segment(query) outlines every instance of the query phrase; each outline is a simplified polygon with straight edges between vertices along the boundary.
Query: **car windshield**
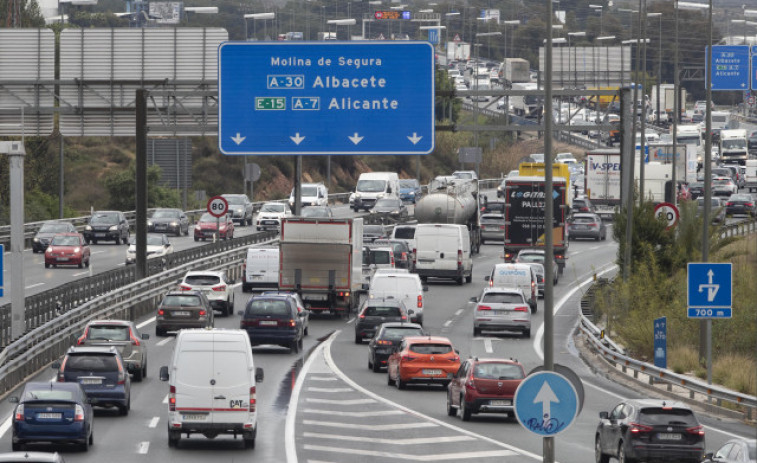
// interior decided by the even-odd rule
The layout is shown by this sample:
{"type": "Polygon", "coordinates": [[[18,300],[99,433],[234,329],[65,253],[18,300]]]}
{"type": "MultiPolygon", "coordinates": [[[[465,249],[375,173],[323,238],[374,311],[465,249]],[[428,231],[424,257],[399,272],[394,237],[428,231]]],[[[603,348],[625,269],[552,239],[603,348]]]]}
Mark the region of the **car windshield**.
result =
{"type": "Polygon", "coordinates": [[[99,213],[94,215],[93,215],[90,221],[91,224],[109,224],[118,223],[118,213],[99,213]]]}
{"type": "Polygon", "coordinates": [[[87,354],[85,355],[68,355],[65,361],[65,372],[106,372],[118,370],[118,366],[115,355],[107,354],[108,355],[87,354]]]}
{"type": "Polygon", "coordinates": [[[386,264],[391,264],[391,259],[389,251],[381,250],[372,250],[370,251],[372,258],[372,262],[379,265],[386,264]]]}
{"type": "MultiPolygon", "coordinates": [[[[163,235],[149,235],[148,233],[146,242],[147,240],[146,246],[163,246],[163,235]]],[[[136,237],[131,237],[129,241],[129,245],[136,245],[136,237]]]]}
{"type": "Polygon", "coordinates": [[[385,191],[386,184],[386,180],[367,180],[359,180],[356,187],[356,191],[370,193],[382,192],[385,191]]]}
{"type": "Polygon", "coordinates": [[[50,245],[59,246],[78,246],[80,243],[79,237],[75,236],[66,236],[58,235],[53,238],[50,245]]]}
{"type": "Polygon", "coordinates": [[[87,330],[87,339],[92,340],[123,341],[127,341],[130,339],[129,334],[130,330],[128,326],[108,325],[90,325],[87,330]]]}
{"type": "Polygon", "coordinates": [[[46,223],[48,224],[43,224],[39,230],[40,233],[62,233],[71,231],[71,228],[69,224],[59,223],[46,223]]]}
{"type": "Polygon", "coordinates": [[[511,304],[515,304],[524,303],[523,295],[515,293],[500,293],[486,292],[482,297],[481,302],[484,303],[511,304]]]}
{"type": "Polygon", "coordinates": [[[260,212],[264,212],[281,213],[285,212],[285,205],[281,203],[265,203],[261,208],[260,212]]]}
{"type": "Polygon", "coordinates": [[[520,366],[506,363],[480,363],[475,366],[473,373],[473,376],[477,378],[486,379],[511,380],[524,379],[524,373],[520,366]]]}
{"type": "MultiPolygon", "coordinates": [[[[704,208],[705,202],[705,198],[697,198],[697,206],[700,208],[704,208]]],[[[719,207],[720,205],[720,200],[715,198],[711,198],[711,205],[715,207],[719,207]]]]}
{"type": "Polygon", "coordinates": [[[394,237],[400,239],[414,239],[415,229],[414,227],[397,227],[394,231],[394,237]]]}
{"type": "Polygon", "coordinates": [[[727,149],[746,148],[746,140],[744,139],[737,139],[733,140],[723,140],[722,143],[722,149],[727,149]]]}
{"type": "Polygon", "coordinates": [[[397,327],[391,327],[384,330],[381,338],[391,340],[397,340],[401,339],[406,336],[422,335],[424,331],[420,328],[410,327],[405,328],[397,327]]]}
{"type": "Polygon", "coordinates": [[[217,218],[212,215],[208,213],[204,213],[201,217],[199,221],[200,222],[207,223],[211,223],[215,224],[217,220],[218,221],[225,222],[225,220],[223,217],[219,218],[217,218]]]}
{"type": "Polygon", "coordinates": [[[734,194],[736,195],[732,195],[729,199],[729,201],[751,201],[751,195],[739,194],[734,194]]]}
{"type": "Polygon", "coordinates": [[[666,425],[679,424],[687,426],[696,426],[698,423],[692,411],[687,409],[678,408],[656,407],[648,407],[640,410],[639,415],[639,420],[641,424],[652,425],[666,425]]]}
{"type": "Polygon", "coordinates": [[[184,281],[185,284],[196,286],[208,286],[218,284],[220,281],[220,277],[215,275],[186,275],[184,281]]]}
{"type": "Polygon", "coordinates": [[[246,310],[248,316],[284,315],[289,315],[290,311],[287,302],[283,300],[276,300],[264,299],[262,300],[254,300],[249,302],[246,310]]]}
{"type": "Polygon", "coordinates": [[[69,401],[74,400],[74,395],[72,391],[52,389],[52,385],[49,389],[36,389],[24,391],[23,401],[34,400],[38,400],[69,401]]]}
{"type": "Polygon", "coordinates": [[[224,197],[229,205],[244,205],[245,203],[244,198],[240,196],[224,196],[224,197]]]}
{"type": "Polygon", "coordinates": [[[400,317],[402,314],[400,308],[395,306],[370,306],[365,308],[363,315],[366,316],[391,317],[400,317]]]}
{"type": "Polygon", "coordinates": [[[178,219],[180,216],[180,211],[174,210],[157,210],[153,213],[152,217],[153,219],[164,218],[178,219]]]}
{"type": "Polygon", "coordinates": [[[163,305],[168,306],[195,307],[201,306],[202,304],[200,297],[196,295],[166,295],[163,301],[163,305]]]}
{"type": "Polygon", "coordinates": [[[301,189],[301,196],[306,197],[304,196],[310,197],[317,196],[318,190],[316,186],[302,186],[301,189]]]}
{"type": "Polygon", "coordinates": [[[413,188],[417,188],[419,185],[418,181],[413,179],[408,179],[410,180],[400,180],[400,187],[403,188],[407,188],[411,189],[413,188]]]}
{"type": "Polygon", "coordinates": [[[376,207],[395,207],[399,208],[400,204],[399,200],[389,199],[381,199],[376,202],[376,207]]]}
{"type": "Polygon", "coordinates": [[[415,353],[422,354],[433,355],[444,354],[452,352],[452,346],[448,344],[432,343],[421,343],[417,344],[411,344],[409,348],[410,351],[415,353]]]}

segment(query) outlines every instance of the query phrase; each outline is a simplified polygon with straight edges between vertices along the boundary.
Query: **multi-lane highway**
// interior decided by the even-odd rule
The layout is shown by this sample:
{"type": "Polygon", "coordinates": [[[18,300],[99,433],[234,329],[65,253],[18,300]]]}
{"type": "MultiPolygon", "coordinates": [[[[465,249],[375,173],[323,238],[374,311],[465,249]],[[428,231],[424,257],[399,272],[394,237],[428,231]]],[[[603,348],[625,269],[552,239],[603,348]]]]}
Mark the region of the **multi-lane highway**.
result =
{"type": "MultiPolygon", "coordinates": [[[[96,411],[94,445],[87,454],[65,449],[67,461],[180,461],[185,462],[213,460],[221,462],[256,461],[348,462],[359,461],[527,461],[541,458],[542,440],[525,431],[515,420],[496,415],[475,416],[469,423],[446,415],[444,390],[437,387],[411,386],[401,391],[387,385],[385,373],[374,373],[367,369],[367,345],[354,345],[353,320],[313,318],[303,353],[293,355],[284,349],[262,346],[254,349],[256,365],[265,369],[265,381],[258,385],[259,427],[256,449],[245,450],[240,441],[234,442],[228,437],[183,439],[180,448],[168,448],[166,428],[167,385],[157,379],[157,368],[168,363],[175,338],[154,338],[154,323],[150,316],[138,320],[140,329],[152,335],[147,343],[150,369],[144,382],[132,384],[132,411],[125,418],[110,410],[96,411]]],[[[556,439],[557,460],[568,463],[593,460],[593,438],[599,411],[608,410],[623,397],[641,397],[639,391],[624,388],[594,373],[578,356],[571,337],[577,322],[579,298],[594,273],[612,272],[617,248],[613,242],[573,241],[570,246],[569,263],[555,290],[555,361],[573,368],[583,379],[587,400],[575,424],[556,439]]],[[[512,335],[473,337],[471,307],[467,301],[484,286],[484,276],[501,257],[501,244],[486,244],[474,261],[473,283],[462,286],[430,280],[423,325],[432,333],[450,337],[462,356],[513,357],[522,362],[528,370],[542,363],[543,303],[534,317],[531,340],[512,335]]],[[[698,414],[706,429],[707,449],[714,449],[733,436],[753,436],[754,430],[738,422],[698,414]]],[[[99,263],[94,269],[122,264],[125,246],[95,246],[99,263]]],[[[10,418],[12,404],[0,402],[0,450],[10,450],[10,418]]],[[[216,318],[216,327],[238,328],[239,316],[216,318]]],[[[54,371],[46,369],[33,379],[50,380],[54,371]]],[[[189,237],[174,240],[179,246],[195,244],[189,237]]],[[[237,302],[251,297],[236,287],[237,302]]],[[[40,261],[32,267],[38,272],[45,271],[40,261]]],[[[339,215],[349,215],[347,208],[340,208],[339,215]]],[[[44,444],[29,449],[51,449],[44,444]]],[[[71,270],[71,278],[81,270],[71,270]]]]}

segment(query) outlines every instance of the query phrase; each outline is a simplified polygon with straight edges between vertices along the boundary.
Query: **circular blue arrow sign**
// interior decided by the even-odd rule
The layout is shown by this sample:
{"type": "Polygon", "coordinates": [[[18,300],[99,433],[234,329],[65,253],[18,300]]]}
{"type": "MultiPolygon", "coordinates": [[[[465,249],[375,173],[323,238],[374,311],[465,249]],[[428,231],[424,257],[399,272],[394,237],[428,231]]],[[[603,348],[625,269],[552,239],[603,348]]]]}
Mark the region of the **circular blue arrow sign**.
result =
{"type": "Polygon", "coordinates": [[[557,435],[569,427],[576,418],[578,411],[578,395],[572,383],[560,374],[550,371],[543,371],[528,376],[517,388],[514,399],[515,411],[516,418],[524,428],[538,435],[546,437],[557,435]]]}

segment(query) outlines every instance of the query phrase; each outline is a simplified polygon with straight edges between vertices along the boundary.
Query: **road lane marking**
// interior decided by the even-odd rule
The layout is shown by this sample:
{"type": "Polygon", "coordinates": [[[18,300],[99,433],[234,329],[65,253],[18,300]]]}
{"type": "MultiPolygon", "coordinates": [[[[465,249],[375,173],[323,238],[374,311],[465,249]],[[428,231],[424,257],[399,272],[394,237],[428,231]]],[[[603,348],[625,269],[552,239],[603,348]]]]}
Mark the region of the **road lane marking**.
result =
{"type": "Polygon", "coordinates": [[[307,391],[316,392],[324,392],[328,393],[345,392],[354,392],[354,389],[350,388],[326,388],[312,387],[308,387],[307,391]]]}
{"type": "Polygon", "coordinates": [[[25,289],[29,289],[46,284],[44,282],[42,283],[38,283],[26,286],[25,285],[25,289]]]}
{"type": "Polygon", "coordinates": [[[346,324],[350,324],[354,322],[355,322],[355,318],[353,317],[354,318],[350,318],[346,323],[346,324]]]}
{"type": "Polygon", "coordinates": [[[463,309],[459,309],[455,312],[455,316],[459,316],[463,311],[463,309]]]}
{"type": "Polygon", "coordinates": [[[73,274],[73,276],[77,277],[78,276],[91,274],[89,270],[86,271],[73,274]]]}
{"type": "Polygon", "coordinates": [[[486,353],[493,353],[492,341],[491,338],[485,338],[484,341],[484,346],[486,353]]]}
{"type": "Polygon", "coordinates": [[[472,452],[466,452],[442,454],[433,454],[417,455],[389,452],[368,450],[348,449],[338,447],[309,445],[304,445],[304,449],[365,456],[382,457],[398,460],[425,461],[459,460],[464,459],[476,459],[488,457],[502,457],[518,455],[517,453],[509,450],[499,450],[472,452]]]}
{"type": "Polygon", "coordinates": [[[172,341],[175,338],[171,337],[167,337],[155,344],[158,346],[162,346],[161,347],[172,341]]]}
{"type": "Polygon", "coordinates": [[[341,405],[349,405],[372,404],[376,402],[376,401],[372,399],[353,399],[349,400],[339,399],[329,399],[311,398],[305,398],[306,402],[326,404],[341,405]]]}
{"type": "MultiPolygon", "coordinates": [[[[1,439],[10,428],[12,424],[12,419],[13,415],[13,411],[10,416],[0,425],[0,437],[1,439]]],[[[14,411],[15,413],[15,408],[14,411]]]]}
{"type": "Polygon", "coordinates": [[[168,402],[168,394],[167,394],[162,401],[163,404],[167,404],[168,402]]]}
{"type": "Polygon", "coordinates": [[[98,251],[91,251],[91,253],[89,254],[93,255],[101,253],[104,253],[105,251],[100,250],[98,251]]]}
{"type": "Polygon", "coordinates": [[[148,441],[143,441],[138,444],[138,448],[137,453],[140,454],[147,454],[149,449],[150,442],[148,441]]]}
{"type": "Polygon", "coordinates": [[[383,425],[377,424],[373,425],[369,424],[362,424],[309,420],[303,420],[303,425],[309,425],[350,429],[356,429],[376,431],[382,431],[406,429],[413,429],[434,427],[438,427],[438,424],[427,422],[404,423],[384,424],[383,425]]]}
{"type": "Polygon", "coordinates": [[[306,408],[302,410],[304,413],[319,414],[323,414],[337,416],[362,417],[374,417],[396,415],[405,415],[405,413],[399,410],[362,411],[357,412],[343,411],[339,411],[315,409],[306,408]]]}
{"type": "Polygon", "coordinates": [[[160,417],[153,417],[149,423],[148,426],[150,428],[156,428],[159,421],[160,421],[160,417]]]}
{"type": "Polygon", "coordinates": [[[146,326],[154,322],[155,321],[155,317],[154,316],[136,325],[138,329],[141,329],[146,326]]]}
{"type": "Polygon", "coordinates": [[[351,436],[344,435],[304,432],[303,437],[309,437],[323,439],[341,440],[345,441],[379,443],[393,445],[415,445],[445,443],[468,441],[475,441],[476,438],[469,436],[442,436],[422,438],[408,438],[404,439],[367,437],[351,436]]]}
{"type": "Polygon", "coordinates": [[[308,378],[309,380],[320,381],[337,381],[337,378],[333,376],[312,376],[308,378]]]}
{"type": "Polygon", "coordinates": [[[445,328],[449,326],[452,322],[452,320],[447,320],[443,325],[445,328]]]}

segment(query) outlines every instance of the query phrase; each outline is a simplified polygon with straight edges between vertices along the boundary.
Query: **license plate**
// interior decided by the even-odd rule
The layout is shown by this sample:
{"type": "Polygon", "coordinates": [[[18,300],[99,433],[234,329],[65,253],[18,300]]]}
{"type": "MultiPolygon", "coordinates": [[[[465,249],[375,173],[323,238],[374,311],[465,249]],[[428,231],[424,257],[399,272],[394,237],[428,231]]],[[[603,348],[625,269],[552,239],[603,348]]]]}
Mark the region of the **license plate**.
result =
{"type": "Polygon", "coordinates": [[[279,322],[275,321],[260,321],[259,324],[261,326],[277,326],[279,322]]]}
{"type": "Polygon", "coordinates": [[[512,404],[510,400],[491,400],[490,403],[490,405],[495,406],[509,406],[512,404]]]}
{"type": "Polygon", "coordinates": [[[192,314],[188,311],[173,311],[172,314],[173,316],[180,317],[187,317],[191,315],[192,314]]]}
{"type": "Polygon", "coordinates": [[[658,439],[663,440],[681,440],[683,436],[679,433],[659,433],[658,435],[658,439]]]}
{"type": "Polygon", "coordinates": [[[262,280],[263,278],[263,276],[261,275],[253,275],[253,280],[262,280]]]}
{"type": "Polygon", "coordinates": [[[54,419],[58,419],[58,420],[62,418],[62,414],[60,413],[38,413],[37,416],[38,419],[46,419],[50,420],[54,419]]]}
{"type": "Polygon", "coordinates": [[[104,237],[107,235],[104,233],[95,233],[95,237],[104,237]]]}
{"type": "Polygon", "coordinates": [[[182,414],[182,421],[205,421],[207,415],[203,414],[182,414]]]}
{"type": "Polygon", "coordinates": [[[98,378],[82,378],[80,381],[81,384],[93,385],[96,384],[102,384],[102,379],[98,378]]]}
{"type": "Polygon", "coordinates": [[[67,261],[70,259],[66,257],[59,257],[55,259],[58,261],[67,261]]]}
{"type": "Polygon", "coordinates": [[[586,228],[585,226],[581,225],[574,225],[574,229],[577,230],[585,230],[586,228]]]}
{"type": "Polygon", "coordinates": [[[438,369],[423,369],[422,372],[425,375],[431,375],[436,376],[441,375],[443,374],[442,370],[438,369]]]}

